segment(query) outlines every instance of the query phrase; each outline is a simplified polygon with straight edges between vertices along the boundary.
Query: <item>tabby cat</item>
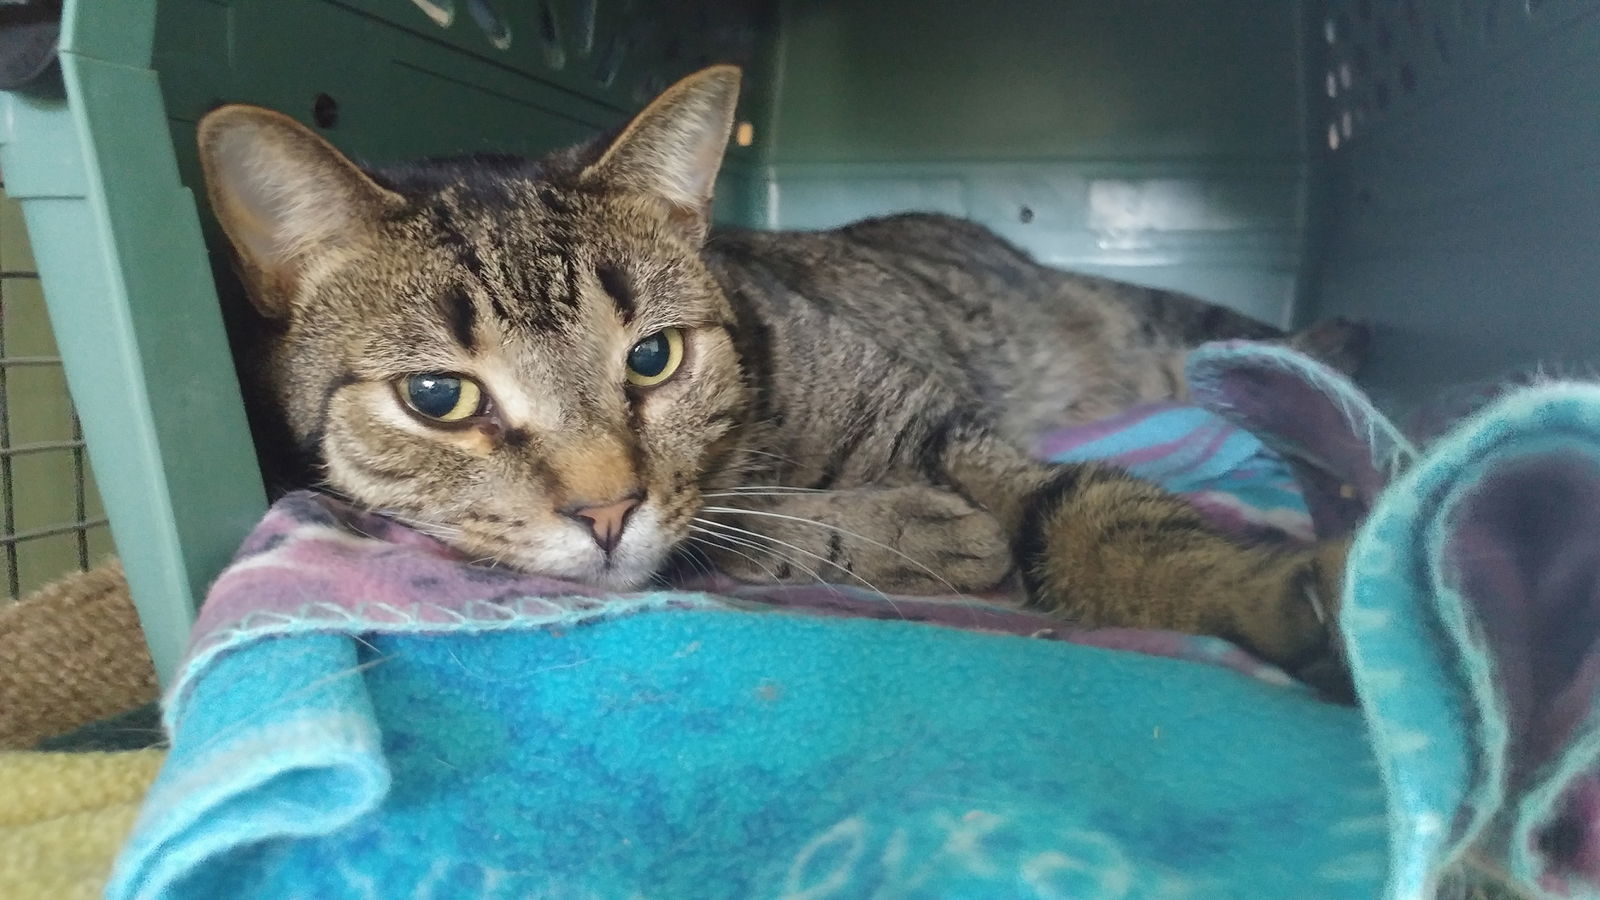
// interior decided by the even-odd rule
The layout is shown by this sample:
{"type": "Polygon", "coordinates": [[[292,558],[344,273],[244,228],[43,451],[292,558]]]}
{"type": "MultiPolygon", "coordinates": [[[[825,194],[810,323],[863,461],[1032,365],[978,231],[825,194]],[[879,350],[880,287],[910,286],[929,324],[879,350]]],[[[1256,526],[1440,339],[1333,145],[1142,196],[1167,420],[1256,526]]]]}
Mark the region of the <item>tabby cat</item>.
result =
{"type": "MultiPolygon", "coordinates": [[[[1217,533],[1189,504],[1111,467],[1040,464],[1024,451],[1042,430],[1182,394],[1181,362],[1186,347],[1216,337],[1282,338],[1279,332],[1197,299],[1044,268],[982,227],[938,215],[899,215],[816,233],[712,230],[708,214],[739,91],[739,70],[722,65],[683,79],[612,136],[538,160],[478,155],[365,172],[311,131],[279,113],[236,104],[209,113],[198,129],[208,193],[255,307],[268,321],[261,371],[293,440],[317,461],[324,486],[442,538],[474,558],[622,590],[642,587],[691,546],[732,575],[761,581],[856,581],[886,592],[978,591],[1018,574],[1032,602],[1076,623],[1174,629],[1226,637],[1309,681],[1337,689],[1343,672],[1327,618],[1340,591],[1342,547],[1302,550],[1243,544],[1217,533]]],[[[1335,325],[1311,334],[1336,355],[1349,331],[1335,325]]]]}

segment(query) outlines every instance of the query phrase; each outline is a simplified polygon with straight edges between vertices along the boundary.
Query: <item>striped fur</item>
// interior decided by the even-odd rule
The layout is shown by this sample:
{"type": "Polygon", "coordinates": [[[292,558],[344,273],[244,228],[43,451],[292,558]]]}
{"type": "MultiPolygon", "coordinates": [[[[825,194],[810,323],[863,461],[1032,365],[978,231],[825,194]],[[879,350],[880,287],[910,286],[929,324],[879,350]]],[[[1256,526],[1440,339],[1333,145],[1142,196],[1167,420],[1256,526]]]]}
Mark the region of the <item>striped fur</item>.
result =
{"type": "Polygon", "coordinates": [[[535,161],[478,155],[365,173],[291,119],[250,107],[223,107],[201,123],[200,138],[212,205],[237,250],[247,290],[267,322],[259,374],[282,420],[331,488],[424,528],[487,560],[628,589],[645,583],[676,553],[695,546],[735,575],[771,580],[854,579],[888,592],[988,589],[1018,571],[1035,602],[1077,622],[1181,629],[1225,636],[1310,678],[1337,683],[1337,655],[1313,599],[1336,598],[1340,554],[1239,545],[1216,533],[1185,503],[1113,469],[1039,464],[1023,452],[1043,430],[1183,394],[1182,354],[1199,341],[1230,336],[1291,341],[1345,364],[1362,332],[1338,323],[1293,337],[1194,298],[1046,268],[976,224],[913,213],[812,233],[710,230],[706,215],[737,92],[737,72],[722,66],[680,82],[616,136],[535,161]],[[493,407],[459,427],[437,427],[406,413],[395,392],[398,380],[419,372],[459,372],[480,381],[493,407]],[[625,386],[622,364],[632,344],[668,327],[683,329],[686,354],[681,374],[647,391],[625,386]],[[598,549],[561,509],[643,494],[614,554],[598,549]]]}

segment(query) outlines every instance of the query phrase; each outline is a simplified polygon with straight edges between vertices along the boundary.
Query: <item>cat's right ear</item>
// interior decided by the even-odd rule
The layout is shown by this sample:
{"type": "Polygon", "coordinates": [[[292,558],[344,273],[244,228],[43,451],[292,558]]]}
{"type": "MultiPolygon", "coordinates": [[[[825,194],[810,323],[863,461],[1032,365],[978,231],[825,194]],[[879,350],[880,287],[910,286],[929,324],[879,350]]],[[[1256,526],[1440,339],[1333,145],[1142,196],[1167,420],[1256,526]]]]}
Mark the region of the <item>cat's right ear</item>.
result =
{"type": "Polygon", "coordinates": [[[667,89],[625,127],[596,160],[579,177],[585,181],[652,197],[667,204],[675,222],[695,244],[702,242],[710,225],[713,188],[733,126],[741,79],[740,69],[731,65],[716,65],[689,75],[667,89]]]}
{"type": "Polygon", "coordinates": [[[287,317],[300,280],[311,264],[332,259],[358,245],[384,213],[404,203],[403,198],[377,184],[324,139],[286,115],[250,105],[229,105],[217,109],[201,119],[198,128],[199,155],[212,209],[237,252],[252,300],[263,315],[274,318],[287,317]]]}

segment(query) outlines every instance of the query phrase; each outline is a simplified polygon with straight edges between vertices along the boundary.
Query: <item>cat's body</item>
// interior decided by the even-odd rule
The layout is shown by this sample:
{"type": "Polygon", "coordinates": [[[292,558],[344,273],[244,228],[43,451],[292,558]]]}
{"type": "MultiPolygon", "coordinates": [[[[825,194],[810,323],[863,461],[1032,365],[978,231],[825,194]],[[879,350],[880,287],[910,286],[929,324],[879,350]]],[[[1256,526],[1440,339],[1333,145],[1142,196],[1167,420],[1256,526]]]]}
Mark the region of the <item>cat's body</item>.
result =
{"type": "Polygon", "coordinates": [[[253,301],[272,321],[263,371],[293,436],[319,463],[329,486],[489,560],[624,589],[641,586],[684,550],[700,549],[732,573],[756,579],[861,581],[884,591],[982,590],[1018,572],[1033,601],[1082,623],[1171,628],[1223,635],[1313,680],[1338,682],[1338,661],[1323,614],[1337,598],[1340,548],[1312,552],[1241,545],[1213,531],[1189,505],[1112,469],[1039,464],[1026,452],[1041,430],[1181,394],[1181,352],[1208,337],[1279,337],[1274,330],[1189,298],[1046,269],[980,227],[940,216],[899,216],[817,233],[710,232],[706,214],[737,91],[737,74],[723,67],[681,82],[613,139],[530,163],[501,157],[432,162],[366,175],[301,126],[259,109],[225,107],[201,124],[201,146],[213,203],[236,248],[253,301]]]}
{"type": "Polygon", "coordinates": [[[761,359],[769,375],[775,448],[826,469],[808,480],[802,472],[782,472],[790,482],[822,487],[882,480],[889,449],[864,447],[854,438],[851,418],[888,431],[926,408],[943,406],[976,417],[1023,450],[1047,429],[1099,419],[1142,402],[1181,397],[1183,353],[1207,339],[1282,337],[1275,329],[1185,296],[1047,268],[979,225],[941,215],[905,214],[818,232],[713,232],[703,255],[737,312],[750,318],[737,342],[745,359],[761,359]]]}

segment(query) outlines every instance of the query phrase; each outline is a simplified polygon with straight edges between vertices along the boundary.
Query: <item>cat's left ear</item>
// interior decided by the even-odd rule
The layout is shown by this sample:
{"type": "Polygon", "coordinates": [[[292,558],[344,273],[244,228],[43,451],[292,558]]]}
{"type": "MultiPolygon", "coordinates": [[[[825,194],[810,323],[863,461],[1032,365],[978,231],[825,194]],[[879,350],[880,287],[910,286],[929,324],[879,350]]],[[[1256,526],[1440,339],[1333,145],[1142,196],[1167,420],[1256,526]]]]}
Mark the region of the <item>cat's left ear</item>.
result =
{"type": "Polygon", "coordinates": [[[719,64],[691,75],[671,86],[631,121],[596,161],[583,171],[581,180],[650,196],[668,203],[694,243],[702,242],[708,229],[715,181],[733,125],[741,78],[738,67],[719,64]]]}

